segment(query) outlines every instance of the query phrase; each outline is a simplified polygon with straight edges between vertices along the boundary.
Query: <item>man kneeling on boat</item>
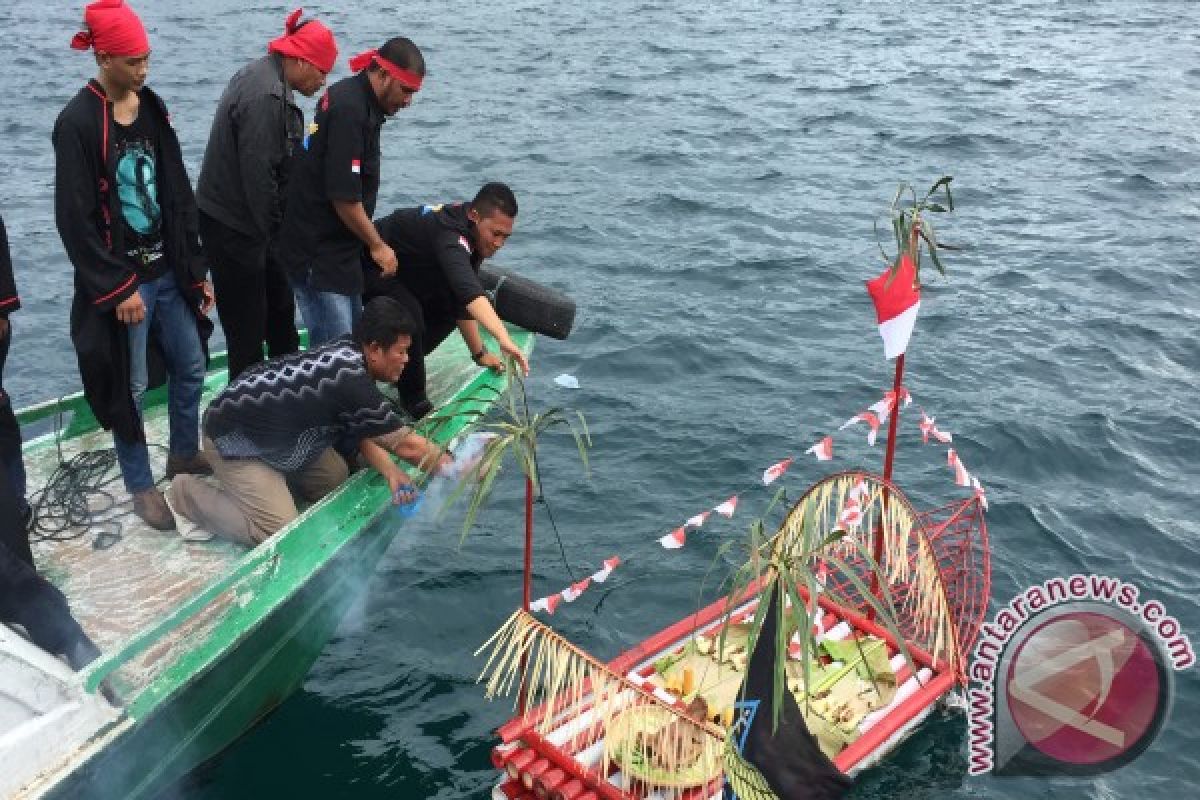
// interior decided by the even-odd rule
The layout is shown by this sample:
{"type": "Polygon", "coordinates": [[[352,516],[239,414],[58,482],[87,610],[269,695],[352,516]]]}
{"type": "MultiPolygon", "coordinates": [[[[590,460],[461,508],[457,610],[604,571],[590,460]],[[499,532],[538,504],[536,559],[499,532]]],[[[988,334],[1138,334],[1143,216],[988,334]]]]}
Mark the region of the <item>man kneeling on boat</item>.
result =
{"type": "Polygon", "coordinates": [[[388,453],[427,471],[452,469],[453,459],[428,440],[410,431],[375,382],[396,382],[407,362],[415,325],[402,306],[392,298],[377,298],[367,304],[351,335],[312,350],[280,357],[246,370],[214,399],[204,416],[203,447],[221,487],[217,488],[195,475],[178,475],[167,495],[174,509],[209,532],[252,546],[272,536],[299,515],[291,488],[303,499],[314,503],[341,484],[348,476],[348,466],[334,445],[356,444],[364,459],[386,478],[397,503],[415,500],[415,489],[408,476],[393,461],[388,453]]]}

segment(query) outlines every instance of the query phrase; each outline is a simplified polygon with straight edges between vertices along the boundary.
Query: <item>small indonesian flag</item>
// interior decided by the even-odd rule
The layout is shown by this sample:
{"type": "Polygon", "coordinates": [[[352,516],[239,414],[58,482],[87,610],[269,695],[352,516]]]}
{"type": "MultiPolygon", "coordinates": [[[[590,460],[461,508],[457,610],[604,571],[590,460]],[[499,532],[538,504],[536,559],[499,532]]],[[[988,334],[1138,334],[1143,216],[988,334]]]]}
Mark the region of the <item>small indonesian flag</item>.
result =
{"type": "Polygon", "coordinates": [[[771,466],[764,471],[762,479],[765,486],[769,486],[786,472],[793,461],[793,458],[788,458],[771,466]]]}
{"type": "Polygon", "coordinates": [[[591,576],[591,580],[597,584],[601,584],[605,582],[615,569],[622,562],[618,555],[604,561],[602,569],[596,572],[591,576]]]}
{"type": "Polygon", "coordinates": [[[915,267],[911,258],[904,253],[894,271],[890,267],[866,285],[875,307],[880,334],[885,344],[885,357],[890,360],[904,353],[915,326],[920,304],[919,289],[914,285],[916,276],[915,267]]]}
{"type": "Polygon", "coordinates": [[[706,511],[689,518],[685,523],[685,527],[701,528],[708,517],[711,513],[711,511],[706,511]]]}
{"type": "Polygon", "coordinates": [[[660,538],[658,542],[664,549],[678,549],[683,547],[686,541],[686,533],[685,528],[681,526],[665,536],[660,538]]]}
{"type": "Polygon", "coordinates": [[[530,607],[531,611],[544,611],[552,616],[556,609],[563,599],[561,594],[555,594],[539,599],[532,603],[530,607]]]}
{"type": "MultiPolygon", "coordinates": [[[[869,410],[873,412],[882,419],[889,417],[890,414],[895,405],[896,397],[896,392],[892,390],[888,390],[882,399],[869,407],[869,410]]],[[[909,406],[912,401],[911,393],[905,388],[901,386],[900,393],[903,409],[909,406]]]]}
{"type": "Polygon", "coordinates": [[[361,159],[353,159],[351,163],[351,172],[354,174],[361,174],[361,159]]]}
{"type": "Polygon", "coordinates": [[[961,460],[957,455],[955,449],[948,449],[948,466],[952,467],[955,471],[955,481],[956,485],[966,487],[971,486],[972,477],[961,460]]]}
{"type": "Polygon", "coordinates": [[[464,235],[460,235],[458,238],[458,242],[463,249],[469,254],[473,253],[470,243],[464,235]]]}
{"type": "Polygon", "coordinates": [[[814,454],[818,461],[824,461],[831,460],[833,456],[833,441],[831,436],[827,436],[804,452],[814,454]]]}
{"type": "Polygon", "coordinates": [[[727,518],[731,518],[735,512],[738,501],[738,497],[735,495],[730,498],[713,509],[717,513],[727,518]]]}
{"type": "Polygon", "coordinates": [[[951,443],[953,438],[951,433],[945,432],[939,430],[936,426],[934,418],[927,416],[922,410],[922,418],[919,424],[923,439],[923,443],[928,443],[930,436],[942,443],[951,443]]]}

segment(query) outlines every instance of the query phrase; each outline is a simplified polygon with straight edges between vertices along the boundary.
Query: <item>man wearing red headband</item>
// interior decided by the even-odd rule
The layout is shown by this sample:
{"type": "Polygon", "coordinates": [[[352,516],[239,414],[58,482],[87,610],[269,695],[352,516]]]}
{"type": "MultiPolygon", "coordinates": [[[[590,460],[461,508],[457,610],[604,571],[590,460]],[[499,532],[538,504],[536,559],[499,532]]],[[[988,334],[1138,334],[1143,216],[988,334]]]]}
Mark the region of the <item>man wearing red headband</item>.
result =
{"type": "Polygon", "coordinates": [[[176,526],[170,510],[154,482],[139,408],[149,381],[147,349],[152,328],[169,374],[169,452],[166,475],[210,471],[199,451],[199,403],[206,365],[206,340],[213,327],[206,315],[213,302],[197,232],[197,209],[179,143],[162,100],[146,86],[150,46],[139,17],[121,0],[98,0],[85,8],[85,28],[71,43],[78,50],[94,48],[98,74],[67,105],[57,119],[53,134],[56,162],[55,205],[57,227],[76,274],[70,326],[86,397],[99,423],[112,431],[119,463],[136,512],[149,526],[168,531],[176,526]]]}
{"type": "Polygon", "coordinates": [[[324,84],[338,57],[334,35],[320,21],[300,21],[302,10],[297,9],[286,19],[284,35],[268,43],[268,54],[236,72],[221,98],[212,127],[197,187],[201,237],[212,268],[217,310],[227,341],[229,377],[231,381],[243,370],[264,360],[264,342],[271,358],[296,351],[298,347],[293,294],[285,273],[270,251],[281,222],[287,182],[294,156],[300,152],[304,126],[303,113],[294,101],[294,91],[310,97],[324,84]]]}
{"type": "Polygon", "coordinates": [[[362,278],[360,258],[364,248],[385,275],[396,272],[396,256],[372,224],[381,172],[380,131],[385,119],[410,104],[423,79],[426,67],[421,52],[409,39],[393,38],[380,48],[351,58],[350,66],[357,74],[333,84],[319,102],[306,147],[293,172],[276,254],[286,268],[313,347],[349,333],[361,310],[362,278]]]}

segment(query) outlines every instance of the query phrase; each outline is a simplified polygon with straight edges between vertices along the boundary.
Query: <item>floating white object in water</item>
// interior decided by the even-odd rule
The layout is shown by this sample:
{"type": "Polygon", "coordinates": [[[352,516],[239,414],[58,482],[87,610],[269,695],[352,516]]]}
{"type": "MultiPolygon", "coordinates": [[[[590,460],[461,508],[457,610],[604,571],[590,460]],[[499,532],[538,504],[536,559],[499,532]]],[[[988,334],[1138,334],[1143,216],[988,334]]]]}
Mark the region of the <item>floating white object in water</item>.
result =
{"type": "Polygon", "coordinates": [[[563,388],[570,389],[580,389],[580,384],[576,377],[565,373],[557,376],[554,380],[555,384],[563,388]]]}

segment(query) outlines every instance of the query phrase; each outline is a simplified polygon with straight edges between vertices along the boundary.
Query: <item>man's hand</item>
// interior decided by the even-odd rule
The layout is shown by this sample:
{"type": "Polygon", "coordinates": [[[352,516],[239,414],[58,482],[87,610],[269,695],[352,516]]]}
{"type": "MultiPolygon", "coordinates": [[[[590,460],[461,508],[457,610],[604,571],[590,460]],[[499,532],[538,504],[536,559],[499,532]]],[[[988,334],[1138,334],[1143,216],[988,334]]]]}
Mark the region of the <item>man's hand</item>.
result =
{"type": "Polygon", "coordinates": [[[511,340],[500,343],[501,351],[515,360],[522,370],[524,376],[528,377],[529,373],[529,366],[525,354],[511,340]]]}
{"type": "Polygon", "coordinates": [[[215,297],[212,285],[208,279],[202,282],[201,290],[203,295],[200,307],[201,314],[208,315],[215,305],[215,297]]]}
{"type": "Polygon", "coordinates": [[[127,325],[135,325],[141,323],[145,317],[145,305],[138,290],[115,307],[116,316],[119,321],[127,325]]]}
{"type": "Polygon", "coordinates": [[[397,258],[392,248],[385,241],[381,241],[370,247],[369,251],[372,258],[381,269],[384,276],[390,277],[395,274],[398,266],[397,258]]]}
{"type": "Polygon", "coordinates": [[[393,466],[393,469],[389,470],[386,476],[392,496],[392,504],[397,505],[404,505],[412,503],[417,499],[418,493],[416,487],[403,471],[393,466]]]}
{"type": "Polygon", "coordinates": [[[487,368],[497,373],[503,373],[505,369],[503,360],[495,354],[490,352],[487,352],[476,361],[478,366],[487,368]]]}

